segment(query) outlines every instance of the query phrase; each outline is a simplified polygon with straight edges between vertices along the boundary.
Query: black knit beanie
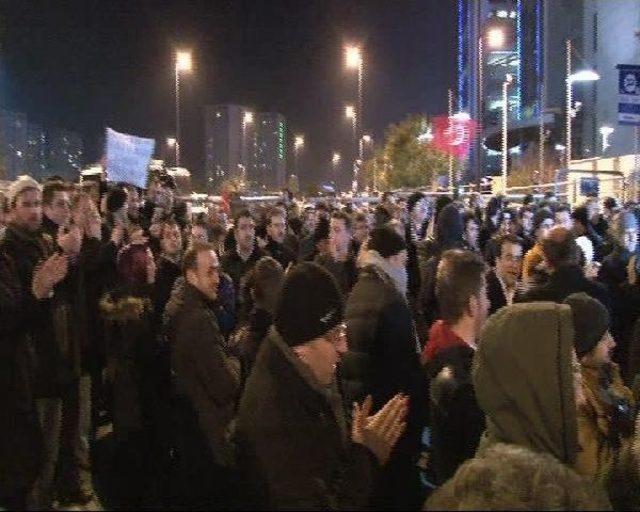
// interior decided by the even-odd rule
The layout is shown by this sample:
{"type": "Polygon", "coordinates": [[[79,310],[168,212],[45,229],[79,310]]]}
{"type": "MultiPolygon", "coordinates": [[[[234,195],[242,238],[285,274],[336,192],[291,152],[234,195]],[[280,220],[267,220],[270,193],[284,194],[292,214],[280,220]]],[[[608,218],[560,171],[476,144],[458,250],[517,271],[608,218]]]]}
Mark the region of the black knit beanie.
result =
{"type": "Polygon", "coordinates": [[[308,342],[322,336],[341,323],[343,319],[343,300],[336,281],[330,273],[318,264],[307,262],[296,265],[286,276],[280,294],[276,308],[275,317],[275,327],[284,340],[286,344],[292,347],[308,342]]]}
{"type": "Polygon", "coordinates": [[[533,226],[534,232],[538,229],[544,220],[549,219],[554,220],[554,216],[551,210],[545,207],[542,207],[537,210],[534,215],[533,220],[533,226]]]}
{"type": "Polygon", "coordinates": [[[394,229],[388,226],[373,229],[370,233],[367,245],[368,249],[376,251],[381,257],[386,258],[397,254],[407,249],[405,241],[394,229]]]}
{"type": "Polygon", "coordinates": [[[595,348],[609,328],[610,324],[610,319],[608,311],[599,301],[591,297],[583,292],[572,294],[563,301],[571,307],[574,326],[574,346],[578,357],[582,357],[595,348]]]}

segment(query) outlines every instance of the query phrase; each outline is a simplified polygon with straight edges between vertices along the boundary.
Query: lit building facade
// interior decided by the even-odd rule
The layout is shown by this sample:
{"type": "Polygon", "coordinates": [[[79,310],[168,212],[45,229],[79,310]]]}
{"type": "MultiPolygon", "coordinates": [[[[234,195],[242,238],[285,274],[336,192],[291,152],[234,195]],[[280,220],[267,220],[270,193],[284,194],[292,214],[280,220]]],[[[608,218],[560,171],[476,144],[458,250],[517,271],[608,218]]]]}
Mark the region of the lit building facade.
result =
{"type": "Polygon", "coordinates": [[[27,116],[22,113],[0,110],[0,179],[14,180],[19,175],[27,173],[25,165],[27,142],[27,116]]]}
{"type": "Polygon", "coordinates": [[[273,190],[285,187],[286,177],[286,126],[284,116],[278,113],[269,112],[258,114],[257,122],[256,144],[257,148],[255,172],[254,179],[258,186],[273,190]]]}

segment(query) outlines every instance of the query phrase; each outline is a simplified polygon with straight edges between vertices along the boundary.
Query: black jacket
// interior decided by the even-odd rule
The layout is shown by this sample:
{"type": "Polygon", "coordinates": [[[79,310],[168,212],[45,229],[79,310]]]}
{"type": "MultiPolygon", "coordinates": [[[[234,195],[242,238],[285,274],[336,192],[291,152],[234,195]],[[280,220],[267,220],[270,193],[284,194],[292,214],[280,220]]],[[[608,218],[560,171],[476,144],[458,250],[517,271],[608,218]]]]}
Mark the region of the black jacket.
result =
{"type": "Polygon", "coordinates": [[[272,331],[261,348],[241,401],[238,418],[238,438],[241,468],[245,478],[244,485],[247,508],[273,510],[352,510],[365,508],[369,494],[374,457],[363,446],[351,444],[339,396],[333,397],[299,367],[294,355],[276,332],[272,331]]]}
{"type": "Polygon", "coordinates": [[[442,484],[452,477],[461,464],[474,456],[484,427],[484,416],[476,401],[471,375],[471,370],[474,352],[468,345],[451,347],[440,352],[427,364],[427,371],[430,381],[430,404],[432,435],[432,466],[438,484],[442,484]]]}
{"type": "Polygon", "coordinates": [[[350,400],[361,400],[371,393],[375,410],[401,391],[409,396],[411,405],[405,434],[395,451],[396,455],[410,457],[418,453],[422,430],[426,421],[427,394],[425,377],[419,362],[417,337],[411,313],[407,302],[396,289],[392,281],[382,270],[372,265],[362,268],[358,280],[347,301],[345,317],[348,331],[349,351],[342,359],[346,390],[350,400]]]}
{"type": "Polygon", "coordinates": [[[602,284],[588,279],[584,275],[583,270],[577,265],[569,265],[560,267],[553,272],[545,283],[533,288],[522,295],[517,295],[514,302],[534,302],[547,301],[559,303],[563,302],[568,296],[574,293],[583,292],[600,302],[611,311],[611,304],[608,292],[602,284]]]}
{"type": "Polygon", "coordinates": [[[283,244],[278,243],[271,239],[270,238],[267,244],[264,249],[268,255],[272,257],[281,264],[282,268],[286,270],[290,263],[296,263],[296,255],[288,248],[283,244]]]}
{"type": "Polygon", "coordinates": [[[165,310],[165,331],[171,346],[171,360],[177,394],[184,397],[198,416],[198,423],[208,442],[213,460],[220,466],[231,466],[234,461],[234,452],[231,440],[231,428],[239,390],[239,367],[229,355],[219,330],[213,306],[202,293],[186,282],[181,293],[174,294],[165,310]]]}
{"type": "Polygon", "coordinates": [[[322,266],[332,274],[336,280],[342,293],[345,297],[349,294],[356,282],[358,274],[355,259],[351,256],[344,262],[336,262],[331,255],[319,255],[315,257],[315,262],[322,266]]]}
{"type": "Polygon", "coordinates": [[[162,319],[166,305],[170,299],[172,290],[175,282],[181,274],[181,269],[180,265],[164,257],[160,257],[157,268],[156,278],[154,286],[154,302],[155,316],[159,324],[162,319]]]}
{"type": "Polygon", "coordinates": [[[507,301],[501,284],[494,269],[493,269],[486,274],[487,294],[490,304],[489,315],[493,314],[501,308],[507,305],[507,301]]]}
{"type": "MultiPolygon", "coordinates": [[[[35,398],[42,395],[42,385],[52,387],[52,382],[43,377],[43,365],[50,365],[61,360],[60,352],[51,334],[53,330],[51,300],[37,300],[31,293],[31,279],[35,266],[51,254],[53,247],[53,240],[38,233],[30,233],[20,228],[9,225],[0,243],[0,412],[0,479],[3,495],[8,496],[30,488],[38,474],[41,454],[42,440],[39,423],[35,407],[35,398]]],[[[51,370],[44,373],[51,375],[51,370]]]]}

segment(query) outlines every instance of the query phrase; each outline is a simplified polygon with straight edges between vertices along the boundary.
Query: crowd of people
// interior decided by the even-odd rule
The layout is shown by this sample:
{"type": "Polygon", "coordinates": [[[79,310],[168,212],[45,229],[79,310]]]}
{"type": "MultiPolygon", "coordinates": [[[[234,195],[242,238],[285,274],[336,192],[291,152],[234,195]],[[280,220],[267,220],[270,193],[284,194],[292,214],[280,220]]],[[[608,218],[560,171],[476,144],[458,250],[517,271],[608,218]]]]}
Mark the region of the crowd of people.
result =
{"type": "Polygon", "coordinates": [[[127,184],[102,183],[91,187],[52,178],[40,183],[25,175],[14,181],[0,201],[0,508],[39,510],[55,508],[274,509],[640,509],[640,424],[635,420],[640,391],[640,268],[637,205],[594,197],[572,208],[551,194],[514,203],[501,196],[458,197],[384,193],[376,205],[337,198],[305,202],[287,194],[276,204],[212,206],[198,215],[176,196],[172,177],[159,174],[144,191],[127,184]],[[113,443],[99,489],[94,455],[105,427],[113,443]]]}

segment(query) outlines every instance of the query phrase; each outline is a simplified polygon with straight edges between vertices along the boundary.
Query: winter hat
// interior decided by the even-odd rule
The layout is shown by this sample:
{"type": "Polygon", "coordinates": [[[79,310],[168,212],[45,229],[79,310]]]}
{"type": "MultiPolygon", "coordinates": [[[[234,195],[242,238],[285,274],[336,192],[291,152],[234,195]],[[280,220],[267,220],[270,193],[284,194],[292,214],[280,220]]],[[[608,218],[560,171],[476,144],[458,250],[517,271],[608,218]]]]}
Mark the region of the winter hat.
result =
{"type": "Polygon", "coordinates": [[[612,197],[608,197],[604,199],[603,204],[604,208],[607,209],[613,209],[617,208],[618,205],[616,199],[612,197]]]}
{"type": "Polygon", "coordinates": [[[545,220],[548,219],[554,220],[553,214],[551,210],[547,208],[539,208],[535,213],[533,219],[533,226],[534,232],[538,229],[545,220]]]}
{"type": "Polygon", "coordinates": [[[367,247],[371,250],[375,250],[382,258],[388,258],[399,253],[407,248],[405,241],[394,229],[388,226],[373,229],[370,233],[367,247]]]}
{"type": "Polygon", "coordinates": [[[571,307],[574,326],[574,345],[578,357],[582,357],[596,347],[610,326],[610,318],[607,309],[597,300],[583,292],[570,295],[563,302],[571,307]]]}
{"type": "Polygon", "coordinates": [[[418,203],[419,202],[427,196],[421,192],[414,192],[414,193],[410,195],[407,201],[407,210],[408,212],[412,212],[415,207],[418,203]]]}
{"type": "Polygon", "coordinates": [[[275,313],[275,327],[287,345],[293,347],[313,340],[325,334],[342,322],[344,303],[336,281],[329,272],[317,264],[309,262],[305,262],[297,265],[287,273],[279,297],[275,313]]]}
{"type": "Polygon", "coordinates": [[[29,189],[35,189],[41,192],[42,188],[38,182],[31,177],[26,175],[22,175],[24,176],[19,176],[16,180],[11,183],[8,190],[8,200],[10,207],[14,207],[15,201],[19,194],[29,189]]]}
{"type": "Polygon", "coordinates": [[[107,212],[113,213],[121,209],[125,204],[127,200],[127,193],[123,188],[117,187],[109,191],[107,195],[106,202],[107,212]]]}

